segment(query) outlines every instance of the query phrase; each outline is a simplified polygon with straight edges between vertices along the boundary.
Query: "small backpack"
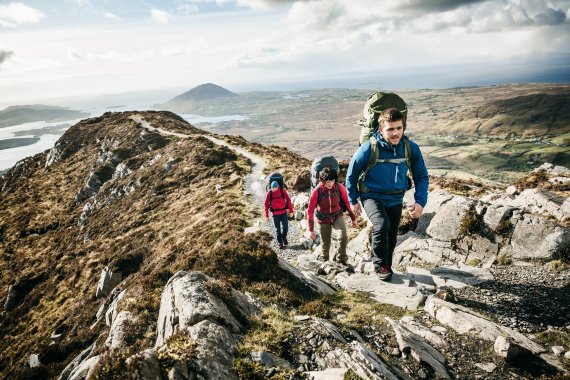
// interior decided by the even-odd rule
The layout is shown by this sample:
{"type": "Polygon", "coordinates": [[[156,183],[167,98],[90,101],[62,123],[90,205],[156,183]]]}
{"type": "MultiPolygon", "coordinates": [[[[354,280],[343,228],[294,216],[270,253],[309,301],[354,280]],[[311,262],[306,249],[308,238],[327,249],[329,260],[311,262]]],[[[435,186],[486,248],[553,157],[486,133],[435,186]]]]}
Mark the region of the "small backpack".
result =
{"type": "Polygon", "coordinates": [[[388,92],[376,92],[369,96],[364,106],[363,113],[363,117],[358,123],[361,128],[359,143],[360,145],[369,139],[369,138],[379,126],[378,122],[379,114],[383,111],[389,108],[397,108],[403,115],[403,124],[405,130],[407,117],[407,105],[403,99],[397,94],[388,92]]]}
{"type": "Polygon", "coordinates": [[[288,204],[283,189],[287,187],[283,180],[283,176],[277,172],[275,172],[269,175],[268,180],[266,187],[266,191],[269,191],[269,199],[270,197],[269,209],[271,212],[284,210],[288,209],[288,204]],[[273,191],[271,191],[271,184],[275,180],[279,185],[279,189],[282,197],[285,203],[285,207],[280,209],[273,209],[271,205],[273,198],[273,191]]]}

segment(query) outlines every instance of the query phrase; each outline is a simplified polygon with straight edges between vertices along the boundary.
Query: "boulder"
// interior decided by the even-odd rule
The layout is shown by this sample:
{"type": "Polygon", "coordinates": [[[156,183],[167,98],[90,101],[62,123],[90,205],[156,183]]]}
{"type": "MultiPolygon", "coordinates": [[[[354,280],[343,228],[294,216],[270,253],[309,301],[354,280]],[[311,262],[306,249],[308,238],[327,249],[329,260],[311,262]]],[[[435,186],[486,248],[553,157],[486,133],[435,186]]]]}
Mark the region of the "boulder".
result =
{"type": "Polygon", "coordinates": [[[114,273],[111,271],[109,267],[105,267],[102,271],[96,291],[96,298],[102,298],[108,296],[113,289],[122,281],[122,275],[120,272],[114,273]]]}
{"type": "Polygon", "coordinates": [[[119,312],[111,325],[108,336],[105,342],[105,346],[110,350],[119,350],[127,347],[137,329],[133,328],[139,323],[139,319],[129,311],[124,310],[119,312]]]}
{"type": "Polygon", "coordinates": [[[430,238],[421,237],[410,232],[411,236],[397,247],[394,252],[393,259],[393,267],[399,268],[403,268],[407,266],[434,266],[448,264],[452,264],[465,261],[466,256],[460,252],[455,251],[453,243],[446,241],[442,241],[430,238]]]}
{"type": "Polygon", "coordinates": [[[148,349],[130,357],[126,361],[127,367],[129,370],[131,376],[136,374],[136,378],[147,380],[162,380],[162,375],[157,353],[154,349],[148,349]]]}
{"type": "Polygon", "coordinates": [[[75,369],[81,366],[83,362],[89,359],[92,355],[95,349],[95,343],[84,350],[73,359],[64,369],[58,378],[58,380],[68,380],[71,378],[71,374],[74,373],[75,369]]]}
{"type": "MultiPolygon", "coordinates": [[[[418,224],[415,230],[416,233],[421,235],[425,234],[427,229],[436,213],[440,210],[443,205],[451,200],[454,196],[446,191],[444,190],[438,189],[429,193],[427,205],[424,208],[423,213],[418,222],[418,224]]],[[[406,204],[412,205],[414,202],[413,195],[411,192],[407,192],[404,200],[406,204]]]]}
{"type": "Polygon", "coordinates": [[[240,320],[246,319],[259,312],[258,307],[244,294],[233,289],[229,290],[232,298],[232,310],[238,313],[238,315],[233,314],[225,303],[208,291],[204,284],[212,279],[201,272],[186,272],[180,271],[170,278],[163,291],[161,301],[157,326],[157,339],[154,347],[161,347],[170,336],[179,331],[184,330],[204,320],[211,320],[228,329],[233,333],[239,333],[243,331],[244,327],[240,320]]]}
{"type": "Polygon", "coordinates": [[[567,199],[546,190],[537,188],[523,190],[518,196],[514,197],[503,196],[493,201],[494,205],[504,205],[502,206],[517,208],[525,212],[538,215],[545,217],[552,217],[561,222],[568,219],[570,216],[570,204],[565,202],[567,199]]]}
{"type": "Polygon", "coordinates": [[[426,234],[437,240],[444,241],[456,241],[463,235],[465,231],[462,231],[462,227],[464,219],[467,215],[468,211],[474,209],[478,202],[468,198],[460,196],[454,196],[454,197],[442,205],[435,214],[426,230],[426,234]]]}
{"type": "Polygon", "coordinates": [[[494,277],[490,270],[485,268],[477,268],[460,264],[450,266],[445,266],[434,268],[430,271],[434,282],[438,288],[444,287],[459,288],[476,285],[488,281],[493,280],[494,277]]]}
{"type": "Polygon", "coordinates": [[[336,291],[333,285],[323,279],[319,277],[314,273],[310,271],[301,271],[295,268],[289,264],[281,258],[278,259],[278,264],[282,269],[286,270],[301,281],[306,283],[314,290],[322,294],[332,294],[336,291]]]}
{"type": "Polygon", "coordinates": [[[529,259],[537,259],[550,260],[556,258],[558,254],[566,249],[570,243],[570,235],[569,231],[550,222],[531,214],[523,214],[520,220],[517,220],[509,243],[502,247],[499,253],[501,255],[509,255],[514,258],[522,260],[529,259]]]}
{"type": "Polygon", "coordinates": [[[335,280],[342,288],[355,292],[362,292],[367,293],[374,299],[379,302],[393,305],[410,310],[415,310],[421,307],[424,303],[426,297],[419,288],[411,286],[406,276],[400,274],[394,273],[392,280],[388,282],[381,281],[378,276],[373,274],[369,275],[360,273],[356,273],[349,275],[346,272],[336,275],[335,280]]]}
{"type": "Polygon", "coordinates": [[[405,352],[410,352],[412,356],[416,361],[426,363],[432,367],[436,373],[438,378],[447,379],[452,379],[446,368],[447,360],[443,354],[425,342],[422,337],[416,334],[400,323],[387,317],[385,319],[391,324],[396,336],[400,351],[405,352]]]}

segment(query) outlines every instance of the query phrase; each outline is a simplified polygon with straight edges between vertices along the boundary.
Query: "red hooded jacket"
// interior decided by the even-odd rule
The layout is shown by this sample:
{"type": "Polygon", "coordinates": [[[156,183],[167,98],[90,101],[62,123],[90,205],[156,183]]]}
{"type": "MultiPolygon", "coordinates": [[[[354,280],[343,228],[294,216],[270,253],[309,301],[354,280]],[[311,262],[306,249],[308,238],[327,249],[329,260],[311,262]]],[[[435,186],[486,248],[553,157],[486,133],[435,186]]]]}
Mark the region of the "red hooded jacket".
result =
{"type": "Polygon", "coordinates": [[[356,219],[349,202],[346,189],[341,183],[335,183],[331,189],[326,188],[326,187],[321,181],[318,186],[313,189],[310,197],[308,211],[308,219],[309,231],[314,232],[314,211],[317,210],[317,220],[319,223],[334,224],[337,218],[343,215],[340,199],[342,199],[352,221],[356,219]],[[319,188],[322,193],[320,201],[319,198],[319,188]]]}
{"type": "Polygon", "coordinates": [[[265,202],[264,201],[265,216],[268,217],[268,213],[270,208],[272,209],[272,215],[280,215],[286,213],[288,207],[289,213],[293,213],[293,206],[290,198],[287,192],[284,188],[281,188],[271,194],[272,190],[269,190],[266,195],[265,202]],[[283,197],[281,192],[281,191],[283,192],[283,197]]]}

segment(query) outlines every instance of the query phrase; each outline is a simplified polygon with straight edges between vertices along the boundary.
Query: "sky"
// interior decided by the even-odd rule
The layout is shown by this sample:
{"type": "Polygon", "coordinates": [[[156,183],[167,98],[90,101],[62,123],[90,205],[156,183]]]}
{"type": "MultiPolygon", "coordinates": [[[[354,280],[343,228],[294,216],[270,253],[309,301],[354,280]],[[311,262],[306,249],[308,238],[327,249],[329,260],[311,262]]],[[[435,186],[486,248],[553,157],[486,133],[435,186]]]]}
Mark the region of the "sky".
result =
{"type": "Polygon", "coordinates": [[[547,66],[554,66],[563,79],[570,77],[570,0],[173,0],[30,0],[12,1],[0,0],[0,105],[21,104],[56,98],[177,89],[186,90],[203,83],[216,83],[233,91],[277,88],[312,81],[350,85],[354,79],[364,82],[371,76],[382,75],[388,85],[425,86],[441,87],[448,83],[470,84],[465,78],[502,82],[527,70],[539,70],[533,78],[550,78],[539,73],[547,66]],[[390,82],[390,78],[417,78],[406,82],[390,82]]]}

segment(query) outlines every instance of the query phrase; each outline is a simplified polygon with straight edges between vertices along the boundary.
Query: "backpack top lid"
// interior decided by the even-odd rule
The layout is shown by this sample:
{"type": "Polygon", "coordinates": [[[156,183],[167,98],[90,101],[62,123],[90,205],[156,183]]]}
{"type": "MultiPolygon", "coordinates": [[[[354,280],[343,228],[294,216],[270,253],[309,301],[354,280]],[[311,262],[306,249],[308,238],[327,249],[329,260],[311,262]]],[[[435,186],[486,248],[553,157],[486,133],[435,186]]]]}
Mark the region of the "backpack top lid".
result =
{"type": "Polygon", "coordinates": [[[276,172],[274,172],[269,175],[267,179],[268,180],[267,185],[268,189],[270,187],[272,187],[272,183],[275,182],[277,183],[279,187],[283,187],[287,188],[284,183],[284,181],[283,177],[280,173],[276,172]]]}
{"type": "Polygon", "coordinates": [[[319,180],[319,174],[321,170],[325,167],[329,167],[338,175],[340,170],[338,160],[334,156],[330,155],[325,155],[323,156],[319,156],[314,159],[311,168],[311,189],[315,188],[318,184],[319,180]]]}
{"type": "Polygon", "coordinates": [[[403,99],[397,94],[389,92],[376,92],[370,95],[364,106],[363,112],[364,124],[372,131],[378,127],[378,117],[381,112],[389,108],[397,108],[403,115],[403,123],[405,129],[407,117],[407,105],[403,99]]]}

